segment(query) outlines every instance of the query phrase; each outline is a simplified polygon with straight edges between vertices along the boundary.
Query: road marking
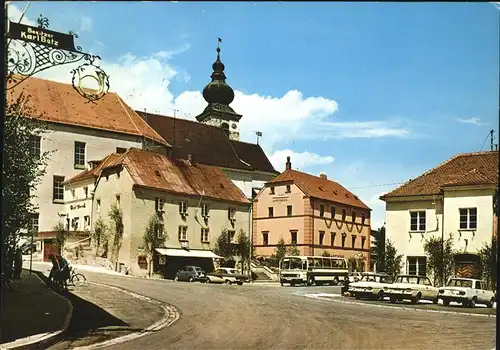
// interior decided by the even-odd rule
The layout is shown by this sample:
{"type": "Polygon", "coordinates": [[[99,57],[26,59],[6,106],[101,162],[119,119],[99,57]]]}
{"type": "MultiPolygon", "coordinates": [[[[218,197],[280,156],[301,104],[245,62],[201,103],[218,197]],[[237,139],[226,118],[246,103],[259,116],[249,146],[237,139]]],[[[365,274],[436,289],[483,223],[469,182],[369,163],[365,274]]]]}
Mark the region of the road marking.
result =
{"type": "MultiPolygon", "coordinates": [[[[379,305],[370,303],[366,303],[353,301],[337,300],[333,298],[326,297],[325,294],[318,293],[320,294],[307,294],[303,296],[313,299],[329,301],[334,302],[347,304],[360,305],[372,307],[385,308],[396,309],[409,310],[423,312],[435,313],[453,315],[462,315],[482,317],[486,317],[490,318],[492,317],[496,317],[496,315],[492,315],[471,313],[460,312],[446,311],[423,309],[408,307],[403,306],[403,307],[384,305],[379,305]]],[[[341,297],[338,293],[336,296],[341,297]]]]}
{"type": "Polygon", "coordinates": [[[152,332],[157,331],[170,326],[180,318],[180,312],[173,306],[139,294],[129,291],[125,289],[108,285],[95,282],[89,282],[87,283],[97,285],[99,286],[116,290],[130,295],[140,300],[144,300],[159,306],[163,309],[164,315],[161,319],[142,331],[133,333],[106,341],[87,346],[74,348],[74,350],[91,350],[118,344],[142,337],[152,332]]]}

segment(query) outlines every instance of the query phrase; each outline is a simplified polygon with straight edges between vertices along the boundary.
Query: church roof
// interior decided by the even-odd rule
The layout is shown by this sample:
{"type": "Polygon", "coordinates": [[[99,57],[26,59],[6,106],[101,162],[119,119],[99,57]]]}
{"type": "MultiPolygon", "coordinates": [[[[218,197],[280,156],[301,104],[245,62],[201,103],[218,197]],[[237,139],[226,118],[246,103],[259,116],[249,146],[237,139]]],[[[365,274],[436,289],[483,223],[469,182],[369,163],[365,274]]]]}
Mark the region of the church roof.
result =
{"type": "Polygon", "coordinates": [[[193,121],[139,111],[135,111],[168,142],[172,145],[172,156],[176,158],[186,158],[190,153],[197,163],[212,165],[225,168],[253,171],[254,170],[278,174],[259,145],[238,141],[230,140],[224,130],[218,127],[213,126],[193,121]]]}

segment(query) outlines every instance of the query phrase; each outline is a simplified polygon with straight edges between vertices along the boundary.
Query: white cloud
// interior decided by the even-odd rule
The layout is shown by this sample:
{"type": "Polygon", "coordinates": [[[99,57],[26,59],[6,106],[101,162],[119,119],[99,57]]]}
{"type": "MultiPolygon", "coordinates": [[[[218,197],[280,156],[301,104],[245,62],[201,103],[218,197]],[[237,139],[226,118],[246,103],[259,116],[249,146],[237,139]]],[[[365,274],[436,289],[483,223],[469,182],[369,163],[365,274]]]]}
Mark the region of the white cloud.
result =
{"type": "MultiPolygon", "coordinates": [[[[18,22],[22,15],[23,11],[25,11],[25,9],[21,9],[14,5],[7,5],[8,9],[8,16],[10,21],[14,22],[18,22]]],[[[22,25],[23,24],[34,26],[36,26],[36,22],[27,17],[25,13],[21,21],[22,25]]]]}
{"type": "Polygon", "coordinates": [[[86,16],[82,16],[80,19],[80,26],[79,31],[82,32],[91,32],[93,27],[93,19],[90,17],[86,16]]]}
{"type": "Polygon", "coordinates": [[[500,10],[500,2],[491,2],[495,7],[496,9],[500,10]]]}
{"type": "Polygon", "coordinates": [[[479,126],[487,125],[485,123],[481,122],[481,119],[479,118],[473,117],[471,118],[466,119],[458,118],[457,120],[458,122],[467,124],[471,124],[479,126]]]}
{"type": "Polygon", "coordinates": [[[286,148],[285,150],[279,150],[274,152],[269,158],[271,162],[275,169],[281,172],[285,169],[285,165],[287,156],[290,156],[292,165],[294,169],[302,170],[309,166],[318,165],[322,165],[331,164],[334,160],[334,158],[330,156],[321,156],[317,154],[305,151],[306,152],[295,152],[286,148]]]}

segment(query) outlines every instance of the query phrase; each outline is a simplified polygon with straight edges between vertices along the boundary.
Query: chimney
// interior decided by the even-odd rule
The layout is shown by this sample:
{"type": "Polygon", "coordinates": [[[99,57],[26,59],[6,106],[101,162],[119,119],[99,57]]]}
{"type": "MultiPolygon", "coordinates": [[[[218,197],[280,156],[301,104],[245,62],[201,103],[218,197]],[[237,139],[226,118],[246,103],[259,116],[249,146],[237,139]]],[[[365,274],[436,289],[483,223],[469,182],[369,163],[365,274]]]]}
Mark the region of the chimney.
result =
{"type": "Polygon", "coordinates": [[[286,169],[286,170],[290,170],[291,168],[290,156],[287,156],[286,169]]]}
{"type": "Polygon", "coordinates": [[[327,179],[327,174],[323,172],[321,173],[320,174],[320,178],[325,179],[327,179]]]}

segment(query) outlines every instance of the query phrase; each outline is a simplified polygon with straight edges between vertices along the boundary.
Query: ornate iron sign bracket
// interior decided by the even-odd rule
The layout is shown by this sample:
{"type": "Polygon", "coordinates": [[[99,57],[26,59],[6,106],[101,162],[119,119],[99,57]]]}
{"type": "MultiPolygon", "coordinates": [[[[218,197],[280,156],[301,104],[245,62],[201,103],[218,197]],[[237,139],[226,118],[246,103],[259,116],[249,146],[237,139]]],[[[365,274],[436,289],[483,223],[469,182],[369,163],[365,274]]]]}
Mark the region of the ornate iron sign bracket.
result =
{"type": "Polygon", "coordinates": [[[93,102],[103,97],[109,91],[109,76],[98,66],[94,62],[101,57],[83,52],[80,46],[74,47],[74,33],[66,34],[48,30],[41,22],[39,27],[35,27],[13,22],[10,22],[8,34],[8,48],[7,75],[9,83],[8,89],[12,89],[28,78],[36,74],[52,67],[84,61],[82,65],[70,71],[73,75],[72,84],[76,91],[89,102],[93,102]],[[89,78],[97,83],[97,88],[90,89],[83,86],[83,80],[89,78]]]}

